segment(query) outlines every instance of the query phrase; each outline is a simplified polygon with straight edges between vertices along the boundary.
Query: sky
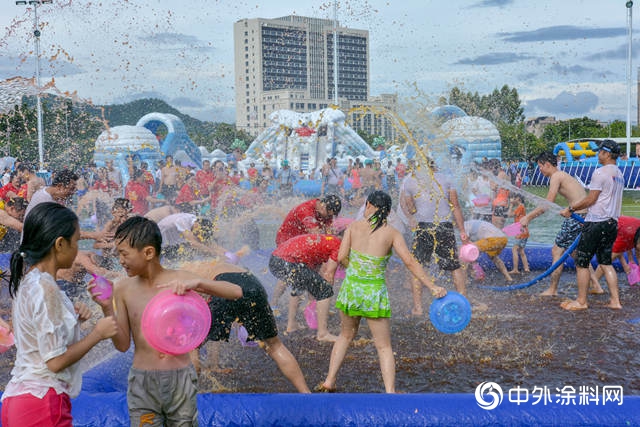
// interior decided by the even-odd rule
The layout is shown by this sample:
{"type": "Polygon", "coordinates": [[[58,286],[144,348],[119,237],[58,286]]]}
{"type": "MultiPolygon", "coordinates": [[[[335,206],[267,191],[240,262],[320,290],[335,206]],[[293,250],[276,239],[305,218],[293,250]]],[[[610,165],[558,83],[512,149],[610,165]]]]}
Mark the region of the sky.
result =
{"type": "MultiPolygon", "coordinates": [[[[455,86],[466,92],[490,93],[506,84],[518,90],[527,118],[547,115],[562,119],[586,116],[604,121],[627,120],[628,11],[623,0],[343,0],[337,2],[337,17],[341,26],[368,30],[370,39],[370,96],[396,92],[402,101],[434,105],[455,86]]],[[[158,97],[182,112],[202,120],[235,122],[233,46],[233,24],[243,18],[274,18],[291,14],[328,19],[334,19],[334,1],[282,0],[191,0],[183,2],[172,0],[105,0],[97,1],[53,0],[53,4],[40,6],[37,11],[42,24],[41,53],[42,83],[54,83],[57,90],[97,104],[122,103],[145,97],[158,97]]],[[[0,80],[16,76],[34,77],[33,8],[15,5],[15,0],[5,0],[0,12],[0,80]]],[[[631,116],[635,125],[637,114],[638,41],[634,30],[633,42],[631,116]]],[[[639,2],[631,10],[637,15],[639,2]]]]}

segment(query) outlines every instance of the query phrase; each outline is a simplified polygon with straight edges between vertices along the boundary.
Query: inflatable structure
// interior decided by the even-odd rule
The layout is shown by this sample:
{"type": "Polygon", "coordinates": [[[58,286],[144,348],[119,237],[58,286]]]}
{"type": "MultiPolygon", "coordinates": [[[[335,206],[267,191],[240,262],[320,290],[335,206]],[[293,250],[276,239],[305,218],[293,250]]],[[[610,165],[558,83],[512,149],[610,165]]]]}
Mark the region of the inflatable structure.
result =
{"type": "Polygon", "coordinates": [[[100,134],[95,143],[94,162],[99,166],[103,166],[107,160],[112,160],[114,164],[121,172],[124,184],[130,179],[127,157],[131,156],[136,167],[142,162],[147,163],[151,172],[155,169],[157,162],[169,154],[184,163],[189,162],[198,167],[202,165],[202,151],[191,140],[187,134],[183,122],[176,115],[155,112],[143,116],[134,127],[128,125],[111,127],[100,134]],[[156,133],[161,124],[166,127],[167,133],[163,139],[159,140],[156,133]]]}
{"type": "Polygon", "coordinates": [[[576,160],[580,160],[595,159],[598,146],[598,140],[590,140],[580,139],[556,144],[553,150],[553,154],[561,157],[565,157],[566,161],[570,162],[576,160]]]}
{"type": "Polygon", "coordinates": [[[339,164],[347,162],[345,156],[356,157],[363,157],[372,159],[378,155],[352,128],[345,124],[345,114],[341,111],[329,108],[307,113],[299,113],[287,110],[279,110],[270,114],[271,126],[261,133],[251,144],[246,153],[246,159],[239,163],[245,166],[252,162],[263,164],[268,163],[271,167],[279,168],[282,162],[286,160],[293,170],[300,170],[306,173],[312,172],[319,168],[326,163],[326,159],[334,156],[338,158],[339,164]]]}
{"type": "Polygon", "coordinates": [[[463,165],[469,164],[473,162],[480,162],[485,158],[490,159],[494,158],[501,159],[501,142],[500,135],[496,127],[489,121],[481,117],[469,116],[461,116],[444,122],[440,127],[440,135],[436,135],[436,141],[443,140],[448,149],[444,156],[449,155],[459,158],[459,162],[463,165]]]}

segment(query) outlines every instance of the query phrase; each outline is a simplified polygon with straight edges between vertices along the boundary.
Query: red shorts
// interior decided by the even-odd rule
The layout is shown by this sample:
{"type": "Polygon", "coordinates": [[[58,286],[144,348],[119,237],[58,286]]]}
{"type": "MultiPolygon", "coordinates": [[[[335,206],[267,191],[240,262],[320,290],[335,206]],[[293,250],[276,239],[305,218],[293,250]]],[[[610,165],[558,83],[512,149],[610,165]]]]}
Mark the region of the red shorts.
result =
{"type": "Polygon", "coordinates": [[[2,403],[1,422],[3,427],[47,427],[51,426],[62,427],[72,427],[71,402],[69,397],[66,393],[58,394],[51,387],[44,397],[40,399],[30,394],[25,394],[6,398],[2,403]]]}

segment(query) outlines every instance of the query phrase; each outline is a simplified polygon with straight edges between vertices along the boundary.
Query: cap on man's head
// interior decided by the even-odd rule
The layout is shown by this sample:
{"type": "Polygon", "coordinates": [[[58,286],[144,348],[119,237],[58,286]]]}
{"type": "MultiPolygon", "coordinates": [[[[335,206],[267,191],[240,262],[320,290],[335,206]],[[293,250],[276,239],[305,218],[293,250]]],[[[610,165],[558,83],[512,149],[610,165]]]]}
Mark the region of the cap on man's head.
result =
{"type": "Polygon", "coordinates": [[[607,140],[603,140],[595,151],[604,150],[610,153],[618,155],[621,153],[620,148],[620,146],[614,141],[610,139],[605,139],[607,140]]]}
{"type": "Polygon", "coordinates": [[[338,215],[341,209],[341,200],[337,195],[333,194],[329,194],[320,200],[326,207],[327,211],[332,212],[334,216],[338,215]]]}
{"type": "Polygon", "coordinates": [[[289,162],[288,160],[284,160],[281,162],[281,166],[284,167],[289,166],[289,162]]]}

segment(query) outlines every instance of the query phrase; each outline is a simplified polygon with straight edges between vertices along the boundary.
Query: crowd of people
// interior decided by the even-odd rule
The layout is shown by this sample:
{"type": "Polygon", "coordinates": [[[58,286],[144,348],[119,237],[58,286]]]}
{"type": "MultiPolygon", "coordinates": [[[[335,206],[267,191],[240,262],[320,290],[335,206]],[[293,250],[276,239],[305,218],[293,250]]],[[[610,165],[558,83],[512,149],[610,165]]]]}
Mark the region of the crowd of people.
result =
{"type": "MultiPolygon", "coordinates": [[[[525,249],[529,237],[528,226],[562,196],[569,206],[560,212],[564,219],[552,250],[554,262],[582,235],[574,253],[577,270],[577,299],[562,302],[561,308],[572,311],[588,309],[588,292],[604,293],[597,279],[605,275],[612,310],[621,308],[617,276],[611,260],[619,258],[628,273],[634,250],[640,250],[640,219],[620,217],[623,180],[615,161],[621,153],[616,142],[605,140],[598,151],[599,166],[586,192],[573,176],[558,169],[555,155],[544,152],[535,159],[540,172],[549,179],[548,205],[540,205],[527,212],[525,202],[499,161],[489,160],[477,169],[469,184],[473,202],[470,210],[462,203],[455,183],[427,156],[424,162],[389,161],[385,169],[375,160],[356,161],[343,171],[332,157],[321,170],[321,196],[297,204],[286,214],[273,243],[275,247],[265,268],[278,280],[271,297],[257,276],[241,265],[257,225],[247,222],[246,241],[237,241],[234,248],[226,248],[219,239],[221,218],[240,217],[248,210],[266,205],[269,196],[266,187],[278,181],[279,200],[293,194],[294,173],[284,161],[278,172],[250,167],[246,175],[232,172],[223,161],[204,161],[200,171],[181,167],[168,155],[155,177],[144,163],[129,166],[130,181],[125,183],[112,161],[97,169],[93,164],[80,174],[67,169],[54,172],[48,185],[29,165],[18,162],[0,191],[0,241],[5,252],[12,252],[9,289],[13,300],[11,323],[1,320],[16,336],[16,358],[11,378],[2,397],[2,425],[71,425],[71,399],[79,393],[81,381],[77,363],[96,343],[110,338],[117,351],[127,351],[133,342],[134,356],[129,375],[127,398],[132,425],[159,422],[196,424],[197,370],[200,365],[197,351],[183,355],[167,355],[154,349],[142,335],[140,317],[149,301],[166,286],[180,295],[191,289],[207,296],[213,318],[205,345],[228,340],[235,323],[247,329],[247,341],[259,341],[285,377],[301,394],[311,391],[293,354],[279,338],[276,317],[280,299],[289,288],[286,334],[296,331],[300,300],[312,302],[317,320],[316,339],[333,345],[325,379],[314,390],[321,392],[335,392],[338,374],[363,318],[367,321],[378,354],[385,392],[395,393],[395,360],[391,344],[391,311],[385,275],[389,258],[394,252],[412,275],[412,316],[423,316],[423,289],[428,287],[432,299],[444,297],[448,290],[436,284],[428,270],[433,258],[441,271],[450,272],[454,288],[465,296],[471,268],[458,257],[459,244],[473,243],[492,260],[508,284],[515,274],[530,271],[525,249]],[[86,290],[103,312],[92,331],[81,338],[78,324],[91,316],[91,310],[77,297],[86,290]],[[509,241],[502,229],[509,218],[521,225],[512,250],[513,266],[509,271],[499,256],[509,241]],[[94,292],[95,280],[85,280],[88,273],[103,275],[115,283],[111,297],[104,299],[94,292]],[[333,300],[341,318],[339,335],[332,334],[329,319],[333,300]],[[345,203],[361,208],[352,218],[344,218],[345,203]],[[81,229],[81,215],[94,215],[91,229],[81,229]],[[79,240],[92,239],[94,248],[79,250],[79,240]],[[590,266],[594,254],[599,265],[596,270],[590,266]],[[346,270],[341,284],[337,272],[342,268],[346,270]]],[[[561,266],[553,275],[544,296],[556,296],[561,266]]],[[[476,309],[483,304],[473,300],[476,309]]]]}

